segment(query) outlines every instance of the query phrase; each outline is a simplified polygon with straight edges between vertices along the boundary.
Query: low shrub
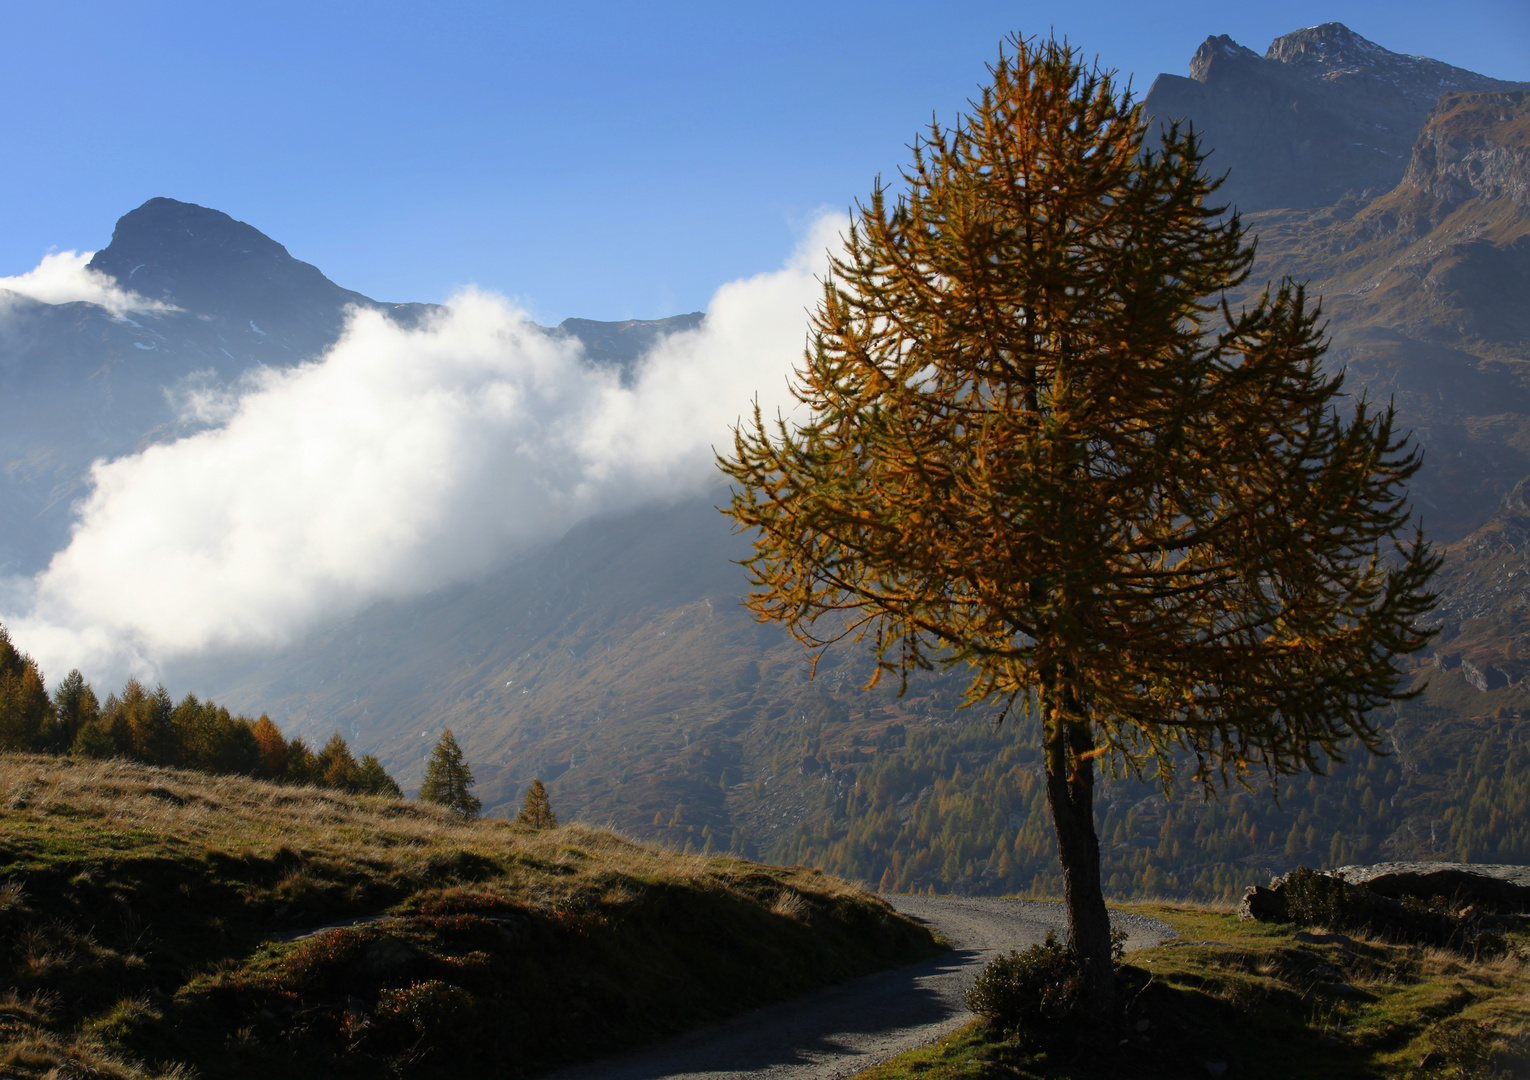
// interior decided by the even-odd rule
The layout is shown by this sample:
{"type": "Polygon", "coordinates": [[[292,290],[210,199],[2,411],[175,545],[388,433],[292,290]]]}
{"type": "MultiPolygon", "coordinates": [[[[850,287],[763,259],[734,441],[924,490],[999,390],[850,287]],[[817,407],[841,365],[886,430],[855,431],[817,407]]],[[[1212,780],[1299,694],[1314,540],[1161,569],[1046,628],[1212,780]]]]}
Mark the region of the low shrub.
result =
{"type": "Polygon", "coordinates": [[[379,1019],[386,1023],[406,1023],[428,1042],[436,1044],[454,1043],[471,1029],[475,1000],[466,989],[438,980],[412,983],[408,988],[385,990],[380,996],[375,1011],[379,1019]]]}
{"type": "Polygon", "coordinates": [[[1423,1071],[1464,1080],[1492,1076],[1492,1046],[1494,1031],[1490,1026],[1465,1017],[1458,1016],[1439,1021],[1426,1031],[1425,1038],[1431,1050],[1423,1065],[1423,1071]]]}
{"type": "Polygon", "coordinates": [[[966,995],[967,1007],[1001,1031],[1013,1032],[1024,1041],[1041,1044],[1055,1040],[1060,1033],[1070,1030],[1081,1013],[1082,968],[1074,952],[1049,933],[1044,943],[996,957],[982,971],[966,995]]]}

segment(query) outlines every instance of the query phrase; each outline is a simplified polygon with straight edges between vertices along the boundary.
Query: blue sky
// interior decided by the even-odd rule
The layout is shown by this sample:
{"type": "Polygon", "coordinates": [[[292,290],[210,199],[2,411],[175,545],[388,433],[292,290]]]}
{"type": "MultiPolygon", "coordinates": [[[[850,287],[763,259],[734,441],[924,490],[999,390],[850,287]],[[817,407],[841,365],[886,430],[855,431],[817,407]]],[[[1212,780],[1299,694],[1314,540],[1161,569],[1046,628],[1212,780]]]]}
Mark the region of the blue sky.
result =
{"type": "Polygon", "coordinates": [[[1263,4],[1073,2],[672,4],[366,3],[81,3],[10,3],[0,44],[5,227],[0,233],[0,276],[28,270],[46,250],[103,247],[117,216],[161,194],[218,208],[258,227],[342,284],[383,300],[441,300],[468,282],[512,296],[541,319],[654,317],[703,308],[719,283],[777,267],[820,207],[844,208],[906,160],[906,145],[933,113],[948,121],[974,91],[1005,33],[1057,31],[1147,88],[1158,71],[1182,73],[1199,42],[1219,32],[1261,52],[1275,35],[1333,19],[1395,51],[1424,54],[1501,78],[1530,79],[1530,5],[1523,0],[1343,0],[1263,4]]]}

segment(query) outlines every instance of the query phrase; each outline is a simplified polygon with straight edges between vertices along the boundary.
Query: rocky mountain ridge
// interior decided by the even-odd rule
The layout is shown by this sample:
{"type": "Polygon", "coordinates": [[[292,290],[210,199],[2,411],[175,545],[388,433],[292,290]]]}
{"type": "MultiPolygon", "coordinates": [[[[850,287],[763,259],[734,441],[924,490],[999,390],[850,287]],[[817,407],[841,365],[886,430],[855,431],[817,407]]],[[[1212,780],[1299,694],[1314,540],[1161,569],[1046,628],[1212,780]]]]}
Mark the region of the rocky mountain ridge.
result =
{"type": "Polygon", "coordinates": [[[1145,101],[1146,112],[1161,121],[1189,118],[1213,152],[1210,168],[1230,174],[1220,195],[1241,212],[1331,205],[1348,195],[1366,199],[1391,189],[1402,177],[1417,132],[1442,92],[1530,89],[1530,85],[1492,78],[1426,58],[1393,53],[1338,23],[1327,23],[1275,38],[1263,56],[1223,35],[1209,36],[1192,57],[1189,77],[1162,74],[1153,82],[1145,101]]]}

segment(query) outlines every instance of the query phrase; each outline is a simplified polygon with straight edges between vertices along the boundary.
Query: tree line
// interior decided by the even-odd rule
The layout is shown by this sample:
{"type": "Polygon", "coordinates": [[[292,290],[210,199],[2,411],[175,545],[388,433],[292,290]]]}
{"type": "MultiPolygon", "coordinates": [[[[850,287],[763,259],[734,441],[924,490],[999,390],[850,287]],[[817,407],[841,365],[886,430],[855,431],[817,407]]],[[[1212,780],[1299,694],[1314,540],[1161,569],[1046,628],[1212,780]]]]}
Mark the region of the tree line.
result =
{"type": "MultiPolygon", "coordinates": [[[[265,713],[255,720],[189,694],[177,704],[162,684],[151,691],[130,677],[120,694],[110,693],[103,704],[77,669],[71,671],[50,696],[36,661],[16,649],[6,629],[0,625],[0,750],[60,753],[95,759],[121,757],[152,765],[187,768],[214,774],[237,774],[289,784],[301,784],[400,799],[403,791],[373,754],[357,759],[338,731],[316,752],[300,737],[286,738],[265,713]]],[[[446,807],[465,819],[478,816],[482,802],[469,791],[476,783],[451,730],[445,729],[428,762],[419,798],[446,807]]],[[[517,822],[535,829],[556,828],[557,820],[542,782],[536,778],[528,789],[517,822]]]]}
{"type": "Polygon", "coordinates": [[[15,649],[8,632],[0,626],[0,750],[64,753],[87,758],[121,757],[153,765],[188,768],[215,774],[239,774],[292,784],[306,784],[354,793],[402,798],[401,788],[371,753],[357,759],[338,731],[316,752],[300,737],[286,738],[266,714],[254,719],[190,694],[177,703],[162,684],[151,691],[131,677],[119,693],[110,693],[103,703],[78,670],[71,671],[50,695],[36,661],[15,649]]]}

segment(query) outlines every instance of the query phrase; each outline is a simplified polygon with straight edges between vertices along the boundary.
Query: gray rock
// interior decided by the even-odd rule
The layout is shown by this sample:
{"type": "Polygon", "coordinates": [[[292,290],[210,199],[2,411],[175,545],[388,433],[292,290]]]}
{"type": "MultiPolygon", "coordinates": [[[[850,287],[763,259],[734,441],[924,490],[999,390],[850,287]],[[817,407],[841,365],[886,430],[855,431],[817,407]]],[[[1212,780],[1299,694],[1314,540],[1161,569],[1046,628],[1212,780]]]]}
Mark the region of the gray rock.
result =
{"type": "Polygon", "coordinates": [[[1499,864],[1404,863],[1394,862],[1366,866],[1356,865],[1338,868],[1333,873],[1347,882],[1398,901],[1406,897],[1426,900],[1442,895],[1463,907],[1474,906],[1497,913],[1530,912],[1530,866],[1499,864]]]}
{"type": "Polygon", "coordinates": [[[1372,996],[1365,991],[1346,982],[1335,982],[1322,987],[1322,992],[1331,996],[1353,999],[1366,999],[1372,996]]]}
{"type": "Polygon", "coordinates": [[[1463,675],[1468,683],[1481,692],[1488,692],[1511,685],[1507,674],[1498,667],[1488,664],[1478,665],[1462,657],[1459,665],[1463,675]]]}
{"type": "Polygon", "coordinates": [[[384,936],[374,943],[363,953],[360,964],[362,970],[369,974],[377,975],[387,973],[421,958],[423,954],[406,943],[392,936],[384,936]]]}

